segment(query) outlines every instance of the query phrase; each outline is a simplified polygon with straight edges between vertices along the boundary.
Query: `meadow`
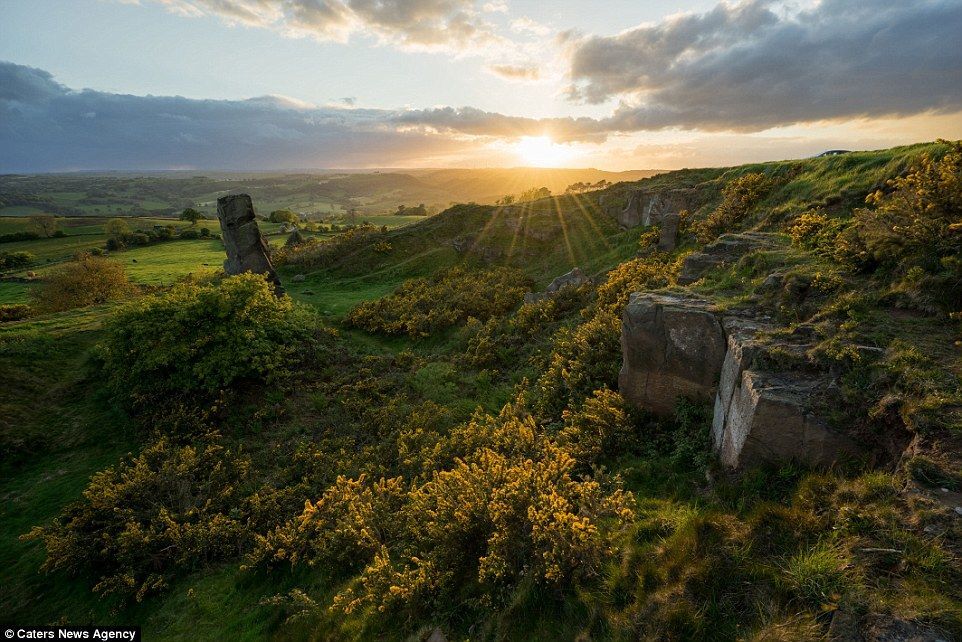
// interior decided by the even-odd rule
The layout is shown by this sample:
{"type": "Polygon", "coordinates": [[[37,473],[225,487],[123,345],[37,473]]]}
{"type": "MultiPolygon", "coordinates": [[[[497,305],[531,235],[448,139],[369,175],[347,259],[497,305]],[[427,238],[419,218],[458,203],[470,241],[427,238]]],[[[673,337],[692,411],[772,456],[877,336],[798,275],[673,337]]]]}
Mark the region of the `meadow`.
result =
{"type": "MultiPolygon", "coordinates": [[[[263,222],[288,299],[275,299],[262,279],[216,275],[225,255],[218,239],[172,240],[110,253],[140,290],[116,300],[0,324],[0,620],[131,623],[152,640],[426,639],[438,627],[448,639],[822,640],[848,623],[894,622],[949,639],[962,635],[962,527],[947,502],[962,490],[958,333],[958,242],[944,232],[957,215],[962,149],[940,143],[825,158],[667,173],[590,194],[572,194],[504,207],[462,203],[429,217],[367,217],[371,224],[284,249],[277,225],[263,222]],[[732,473],[719,467],[710,449],[711,409],[682,400],[668,418],[630,407],[618,393],[621,311],[635,290],[707,297],[721,309],[764,314],[789,332],[812,337],[803,367],[837,372],[837,421],[873,437],[864,457],[821,471],[788,461],[732,473]],[[620,227],[615,218],[631,189],[696,190],[703,205],[686,215],[676,249],[657,251],[658,230],[620,227]],[[682,286],[677,279],[685,258],[726,233],[767,231],[775,241],[682,286]],[[591,281],[524,304],[521,299],[577,266],[591,281]],[[882,215],[919,232],[895,244],[890,229],[871,225],[882,215]],[[911,434],[913,450],[892,457],[885,449],[903,429],[911,434]]],[[[35,253],[37,282],[0,281],[0,303],[18,302],[79,251],[106,244],[105,219],[61,219],[66,237],[4,244],[35,253]]],[[[0,233],[20,231],[26,218],[1,217],[0,233]]]]}

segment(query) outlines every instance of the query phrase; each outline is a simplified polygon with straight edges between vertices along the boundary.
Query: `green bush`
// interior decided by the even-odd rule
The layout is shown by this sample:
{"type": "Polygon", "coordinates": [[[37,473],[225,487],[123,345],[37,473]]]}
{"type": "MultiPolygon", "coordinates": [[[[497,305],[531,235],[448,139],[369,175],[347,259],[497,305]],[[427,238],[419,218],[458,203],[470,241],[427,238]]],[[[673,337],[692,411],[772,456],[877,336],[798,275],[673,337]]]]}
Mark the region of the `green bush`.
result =
{"type": "Polygon", "coordinates": [[[520,270],[503,267],[485,270],[472,270],[460,266],[439,272],[430,278],[408,280],[387,297],[358,305],[349,312],[347,322],[354,326],[368,331],[389,334],[406,334],[413,337],[423,337],[466,320],[471,317],[482,321],[506,313],[519,303],[531,282],[520,270]]]}
{"type": "Polygon", "coordinates": [[[261,540],[252,558],[255,563],[293,562],[343,569],[363,569],[334,599],[334,606],[347,613],[371,607],[381,611],[424,612],[439,603],[502,599],[510,593],[503,591],[527,581],[556,590],[569,590],[575,582],[596,579],[614,552],[613,542],[633,516],[633,497],[608,485],[608,480],[576,477],[573,457],[539,433],[531,417],[505,412],[501,417],[479,416],[452,436],[456,448],[466,448],[469,454],[424,481],[408,487],[399,479],[382,479],[376,483],[340,478],[316,503],[308,502],[302,514],[261,540]]]}
{"type": "Polygon", "coordinates": [[[23,268],[29,266],[37,258],[32,254],[25,251],[18,251],[9,253],[0,253],[0,269],[7,270],[14,270],[23,268]]]}
{"type": "Polygon", "coordinates": [[[54,270],[42,280],[40,285],[31,292],[38,310],[50,312],[59,311],[99,304],[126,297],[134,293],[137,289],[130,282],[126,274],[123,264],[101,257],[82,254],[75,259],[54,270]]]}
{"type": "Polygon", "coordinates": [[[29,316],[31,312],[31,306],[24,304],[4,304],[0,306],[0,323],[23,320],[29,316]]]}
{"type": "Polygon", "coordinates": [[[175,575],[197,568],[210,561],[236,555],[247,547],[252,538],[244,519],[245,498],[242,487],[249,474],[249,461],[213,441],[193,446],[180,447],[163,438],[148,447],[137,457],[95,474],[83,494],[83,498],[71,505],[48,527],[36,527],[23,538],[41,540],[47,549],[47,557],[42,567],[44,571],[87,572],[100,576],[94,591],[102,595],[114,594],[139,601],[148,595],[164,590],[175,575]]]}
{"type": "Polygon", "coordinates": [[[694,227],[698,240],[703,243],[708,243],[722,233],[732,231],[763,198],[769,193],[773,186],[771,180],[762,173],[748,173],[731,180],[722,190],[722,201],[716,209],[711,212],[707,218],[696,223],[694,227]]]}
{"type": "Polygon", "coordinates": [[[282,209],[278,210],[272,211],[269,217],[269,221],[275,223],[295,223],[299,221],[299,217],[297,213],[287,209],[282,209]]]}
{"type": "Polygon", "coordinates": [[[187,240],[198,239],[200,236],[200,231],[194,228],[182,229],[179,234],[179,238],[187,240]]]}
{"type": "Polygon", "coordinates": [[[246,273],[212,284],[180,283],[165,293],[143,298],[132,303],[113,316],[106,325],[104,339],[99,351],[107,384],[114,393],[133,407],[164,401],[183,395],[209,397],[244,380],[275,381],[289,374],[292,368],[313,346],[318,335],[316,319],[309,310],[286,297],[276,297],[271,286],[262,276],[246,273]]]}

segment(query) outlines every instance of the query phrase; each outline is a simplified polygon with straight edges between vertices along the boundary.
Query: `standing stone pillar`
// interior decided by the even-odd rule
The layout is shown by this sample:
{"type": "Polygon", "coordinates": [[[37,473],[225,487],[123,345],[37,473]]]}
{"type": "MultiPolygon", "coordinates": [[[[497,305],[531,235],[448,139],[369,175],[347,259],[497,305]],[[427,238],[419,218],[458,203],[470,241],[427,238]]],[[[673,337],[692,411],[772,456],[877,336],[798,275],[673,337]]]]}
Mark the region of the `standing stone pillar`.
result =
{"type": "Polygon", "coordinates": [[[276,294],[281,296],[284,292],[280,280],[270,261],[266,244],[260,233],[256,220],[251,198],[248,194],[237,194],[220,197],[217,201],[217,214],[222,232],[222,236],[227,255],[224,265],[225,272],[229,275],[234,275],[249,272],[266,275],[268,281],[272,283],[276,294]]]}

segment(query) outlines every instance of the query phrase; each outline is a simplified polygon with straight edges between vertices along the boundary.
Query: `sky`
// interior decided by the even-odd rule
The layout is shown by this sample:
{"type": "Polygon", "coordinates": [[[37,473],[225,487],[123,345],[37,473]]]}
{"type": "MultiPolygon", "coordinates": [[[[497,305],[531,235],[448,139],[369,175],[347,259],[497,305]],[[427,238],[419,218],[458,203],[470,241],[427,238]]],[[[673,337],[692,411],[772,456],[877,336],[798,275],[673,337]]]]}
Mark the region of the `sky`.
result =
{"type": "Polygon", "coordinates": [[[271,170],[324,168],[549,166],[590,167],[612,170],[714,166],[809,156],[828,149],[874,149],[940,138],[962,139],[962,0],[727,0],[594,0],[0,0],[0,172],[190,169],[271,170]]]}

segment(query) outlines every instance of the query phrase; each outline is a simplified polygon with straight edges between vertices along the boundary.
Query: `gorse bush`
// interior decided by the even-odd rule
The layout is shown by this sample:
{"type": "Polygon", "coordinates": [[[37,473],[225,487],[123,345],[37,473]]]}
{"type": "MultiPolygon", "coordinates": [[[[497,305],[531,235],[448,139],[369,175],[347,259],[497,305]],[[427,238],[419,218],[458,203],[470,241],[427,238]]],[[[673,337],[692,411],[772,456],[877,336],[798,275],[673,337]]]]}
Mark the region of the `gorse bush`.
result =
{"type": "Polygon", "coordinates": [[[189,396],[207,400],[222,390],[247,380],[274,382],[290,374],[292,368],[311,351],[320,335],[315,317],[310,312],[287,297],[277,297],[263,276],[247,273],[210,284],[181,283],[162,294],[145,297],[132,303],[115,314],[106,325],[104,340],[98,349],[107,385],[126,405],[137,408],[189,396]]]}
{"type": "Polygon", "coordinates": [[[769,193],[773,186],[771,179],[760,173],[747,173],[729,181],[722,190],[722,202],[703,220],[696,223],[694,229],[698,240],[703,243],[710,242],[720,234],[725,232],[732,231],[765,196],[769,193]]]}
{"type": "Polygon", "coordinates": [[[502,267],[484,270],[473,270],[458,266],[440,272],[429,278],[408,280],[390,295],[374,301],[360,304],[350,311],[346,320],[352,325],[368,331],[389,334],[406,334],[413,337],[423,337],[465,321],[471,317],[484,321],[492,317],[505,314],[519,303],[531,282],[520,270],[502,267]]]}
{"type": "Polygon", "coordinates": [[[58,311],[104,303],[129,296],[137,290],[128,280],[123,264],[105,258],[81,254],[76,260],[69,262],[54,270],[42,280],[40,286],[33,291],[34,305],[40,311],[58,311]]]}
{"type": "Polygon", "coordinates": [[[567,587],[574,581],[598,577],[603,562],[613,553],[612,544],[633,514],[631,497],[606,486],[609,482],[575,477],[575,461],[569,454],[538,431],[531,417],[506,409],[499,418],[481,415],[458,431],[456,449],[468,445],[469,453],[420,483],[408,486],[398,479],[365,480],[340,478],[316,503],[308,502],[300,516],[261,539],[252,557],[253,564],[306,563],[344,570],[362,565],[361,573],[334,598],[335,607],[349,613],[368,606],[378,611],[422,612],[456,595],[495,596],[503,594],[497,589],[516,586],[525,579],[555,587],[567,587]]]}
{"type": "Polygon", "coordinates": [[[100,576],[94,590],[102,595],[114,594],[139,601],[149,594],[162,591],[176,574],[199,567],[209,561],[237,555],[248,546],[250,535],[244,520],[245,500],[242,488],[249,473],[249,461],[209,439],[198,445],[179,446],[162,437],[133,459],[95,474],[83,494],[83,498],[71,506],[49,527],[35,527],[25,538],[42,540],[47,550],[47,558],[42,567],[45,571],[61,570],[71,573],[90,572],[100,576]]]}

